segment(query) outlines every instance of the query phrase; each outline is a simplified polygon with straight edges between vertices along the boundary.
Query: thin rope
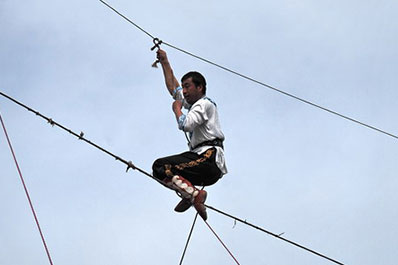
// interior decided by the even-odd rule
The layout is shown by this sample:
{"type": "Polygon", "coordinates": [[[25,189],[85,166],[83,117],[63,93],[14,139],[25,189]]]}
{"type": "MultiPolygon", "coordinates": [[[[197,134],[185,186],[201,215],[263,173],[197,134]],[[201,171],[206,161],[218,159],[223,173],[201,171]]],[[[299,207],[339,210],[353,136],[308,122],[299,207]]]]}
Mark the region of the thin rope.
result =
{"type": "Polygon", "coordinates": [[[37,227],[40,234],[41,238],[43,244],[50,264],[53,265],[52,259],[48,248],[41,228],[39,222],[37,215],[33,206],[33,204],[29,194],[28,189],[26,185],[21,171],[14,151],[9,137],[1,114],[0,115],[0,119],[6,138],[11,152],[21,181],[27,198],[34,218],[37,227]]]}
{"type": "Polygon", "coordinates": [[[398,139],[398,136],[383,130],[371,125],[365,123],[358,120],[345,115],[307,100],[299,97],[287,92],[265,83],[257,80],[246,75],[240,73],[218,64],[199,56],[165,42],[163,44],[175,49],[186,54],[203,61],[207,63],[222,69],[226,71],[241,77],[245,79],[263,86],[282,94],[297,100],[303,103],[307,104],[345,119],[358,124],[387,135],[392,137],[398,139]]]}
{"type": "MultiPolygon", "coordinates": [[[[398,140],[398,136],[381,129],[345,115],[310,101],[267,84],[228,68],[204,58],[166,42],[161,41],[161,43],[172,48],[195,58],[226,71],[257,84],[265,87],[301,102],[317,108],[347,120],[358,124],[381,133],[392,137],[398,140]]],[[[143,32],[149,36],[154,40],[157,39],[152,35],[122,14],[108,4],[102,0],[99,0],[104,4],[111,9],[116,13],[136,27],[143,32]]]]}
{"type": "Polygon", "coordinates": [[[227,213],[208,205],[204,205],[208,208],[212,210],[244,224],[254,228],[277,238],[293,245],[309,252],[323,258],[333,262],[340,265],[344,265],[344,264],[323,254],[322,254],[304,246],[292,241],[282,237],[281,237],[280,233],[279,235],[266,230],[265,229],[250,223],[237,217],[231,215],[227,213]]]}
{"type": "MultiPolygon", "coordinates": [[[[196,214],[190,231],[189,234],[184,250],[179,264],[180,265],[182,264],[185,254],[186,250],[190,240],[194,227],[195,223],[196,223],[197,217],[199,213],[197,211],[196,214]]],[[[202,182],[202,186],[201,190],[203,190],[205,186],[204,186],[202,182]]],[[[178,196],[182,197],[183,196],[176,191],[178,195],[178,196]]]]}
{"type": "Polygon", "coordinates": [[[193,223],[190,230],[187,241],[186,242],[182,256],[180,260],[180,261],[179,265],[182,265],[183,263],[183,262],[187,248],[191,238],[194,227],[198,216],[198,212],[196,212],[193,223]]]}
{"type": "Polygon", "coordinates": [[[227,251],[234,260],[236,263],[236,264],[240,265],[240,264],[237,259],[236,259],[232,253],[228,248],[223,242],[221,239],[212,228],[207,221],[204,220],[204,221],[208,227],[216,237],[222,245],[227,251]]]}
{"type": "Polygon", "coordinates": [[[112,10],[117,14],[136,27],[144,33],[153,39],[155,39],[155,37],[138,25],[122,14],[115,9],[107,3],[105,1],[101,0],[100,0],[102,3],[112,10]]]}
{"type": "Polygon", "coordinates": [[[10,100],[20,106],[40,117],[44,119],[50,124],[53,126],[56,126],[71,134],[81,140],[85,142],[107,154],[111,156],[116,160],[121,162],[127,165],[127,170],[132,169],[136,170],[145,175],[153,179],[161,184],[166,187],[167,187],[165,184],[147,172],[135,166],[132,162],[122,158],[116,155],[102,147],[89,140],[84,137],[84,133],[82,132],[79,134],[64,126],[53,120],[53,119],[46,116],[31,108],[9,96],[0,91],[0,95],[10,100]]]}
{"type": "MultiPolygon", "coordinates": [[[[1,92],[0,91],[0,95],[10,100],[29,111],[34,113],[38,116],[44,119],[53,126],[57,126],[68,132],[73,135],[95,147],[102,151],[127,165],[127,170],[131,168],[138,171],[151,178],[155,180],[164,186],[167,187],[164,183],[154,177],[150,174],[132,164],[132,161],[127,162],[127,161],[117,156],[103,148],[91,142],[83,137],[83,133],[78,134],[52,120],[52,119],[45,116],[36,111],[29,107],[21,103],[9,96],[1,92]]],[[[310,252],[324,258],[334,262],[341,265],[345,265],[344,264],[312,250],[303,246],[293,242],[273,233],[267,231],[257,226],[251,224],[243,220],[221,211],[211,206],[206,205],[206,207],[231,218],[241,222],[264,232],[274,236],[287,242],[310,252]]]]}

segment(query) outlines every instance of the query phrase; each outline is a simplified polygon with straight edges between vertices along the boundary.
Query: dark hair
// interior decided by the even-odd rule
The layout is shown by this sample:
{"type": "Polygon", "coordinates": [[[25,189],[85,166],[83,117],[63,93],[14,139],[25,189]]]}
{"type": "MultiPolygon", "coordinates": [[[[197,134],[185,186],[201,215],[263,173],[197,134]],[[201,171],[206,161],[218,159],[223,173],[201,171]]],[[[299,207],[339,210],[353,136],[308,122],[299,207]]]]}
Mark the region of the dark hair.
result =
{"type": "Polygon", "coordinates": [[[191,78],[192,78],[192,82],[197,86],[202,86],[203,90],[203,94],[206,94],[206,81],[203,75],[198,72],[194,71],[193,71],[186,73],[181,79],[181,83],[183,83],[186,79],[191,78]]]}

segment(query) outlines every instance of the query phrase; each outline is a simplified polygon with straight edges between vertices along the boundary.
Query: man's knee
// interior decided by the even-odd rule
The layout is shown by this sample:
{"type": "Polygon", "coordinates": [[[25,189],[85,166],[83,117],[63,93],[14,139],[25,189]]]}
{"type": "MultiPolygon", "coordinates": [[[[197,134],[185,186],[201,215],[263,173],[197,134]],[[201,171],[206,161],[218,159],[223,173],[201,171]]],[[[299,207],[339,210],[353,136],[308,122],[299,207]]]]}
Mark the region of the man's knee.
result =
{"type": "Polygon", "coordinates": [[[158,179],[160,180],[164,180],[166,178],[165,167],[165,163],[163,159],[162,158],[158,158],[160,159],[155,160],[152,166],[153,176],[158,179]]]}

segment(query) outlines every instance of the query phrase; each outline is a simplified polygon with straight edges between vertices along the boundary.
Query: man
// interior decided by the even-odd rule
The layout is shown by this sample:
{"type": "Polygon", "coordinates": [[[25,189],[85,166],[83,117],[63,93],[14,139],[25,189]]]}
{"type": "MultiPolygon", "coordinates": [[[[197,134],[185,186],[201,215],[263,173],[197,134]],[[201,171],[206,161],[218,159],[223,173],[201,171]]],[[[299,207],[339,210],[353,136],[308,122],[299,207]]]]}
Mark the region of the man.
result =
{"type": "Polygon", "coordinates": [[[200,190],[193,185],[206,186],[211,185],[217,182],[227,171],[225,163],[223,146],[224,136],[220,127],[217,108],[215,103],[206,96],[206,80],[199,72],[190,72],[184,75],[181,80],[182,88],[175,77],[165,51],[159,49],[157,53],[157,58],[161,64],[167,89],[173,97],[174,101],[172,105],[172,109],[175,115],[179,129],[189,134],[189,145],[190,151],[177,155],[170,156],[158,159],[153,163],[153,175],[168,187],[178,192],[183,198],[175,208],[176,212],[184,212],[193,205],[203,219],[207,219],[206,207],[204,205],[208,193],[202,189],[200,190]],[[185,115],[182,111],[183,107],[189,111],[185,115]]]}

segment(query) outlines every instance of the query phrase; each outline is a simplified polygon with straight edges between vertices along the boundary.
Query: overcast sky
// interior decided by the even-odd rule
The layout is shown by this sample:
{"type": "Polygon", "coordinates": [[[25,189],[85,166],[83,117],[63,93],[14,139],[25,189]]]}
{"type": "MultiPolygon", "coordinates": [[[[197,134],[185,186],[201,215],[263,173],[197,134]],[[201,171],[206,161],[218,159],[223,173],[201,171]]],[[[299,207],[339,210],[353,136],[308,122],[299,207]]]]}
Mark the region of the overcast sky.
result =
{"type": "MultiPolygon", "coordinates": [[[[347,264],[370,265],[395,265],[397,261],[398,139],[374,131],[288,97],[188,56],[164,45],[178,79],[187,71],[196,70],[204,74],[208,83],[208,96],[217,102],[222,128],[226,136],[225,149],[229,173],[208,189],[208,204],[234,215],[347,264]]],[[[258,0],[144,1],[108,0],[110,4],[153,35],[167,42],[285,91],[397,135],[398,65],[398,2],[392,0],[338,1],[264,1],[258,0]]],[[[171,108],[172,100],[165,88],[161,70],[150,67],[155,58],[151,39],[98,1],[27,0],[23,1],[0,0],[0,90],[77,132],[83,131],[87,138],[149,172],[155,158],[187,151],[185,136],[178,129],[171,108]]],[[[126,172],[123,164],[68,134],[4,98],[0,98],[0,109],[55,265],[178,264],[195,214],[193,208],[181,215],[172,211],[179,200],[176,194],[136,171],[126,172]]],[[[1,130],[0,141],[0,265],[43,265],[48,261],[5,137],[1,130]]],[[[209,221],[241,264],[260,265],[324,265],[332,263],[251,228],[208,210],[209,221]]],[[[183,264],[235,264],[202,221],[198,220],[183,264]]]]}

